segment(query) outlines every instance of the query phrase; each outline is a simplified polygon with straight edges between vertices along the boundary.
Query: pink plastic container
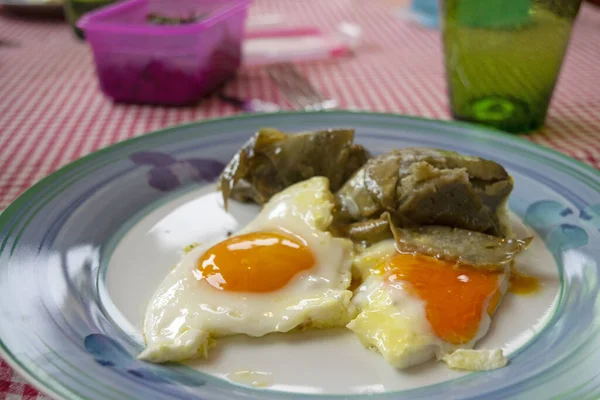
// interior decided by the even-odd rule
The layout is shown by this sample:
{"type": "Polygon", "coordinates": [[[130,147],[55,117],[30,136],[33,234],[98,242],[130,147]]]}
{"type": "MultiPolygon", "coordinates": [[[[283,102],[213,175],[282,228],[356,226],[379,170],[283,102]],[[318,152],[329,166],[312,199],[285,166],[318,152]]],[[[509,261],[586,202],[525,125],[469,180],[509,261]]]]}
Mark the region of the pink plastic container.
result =
{"type": "Polygon", "coordinates": [[[91,46],[102,91],[117,102],[175,105],[185,105],[193,103],[222,85],[235,74],[241,63],[241,48],[247,11],[251,0],[128,0],[98,10],[85,15],[78,23],[91,46]],[[172,18],[185,18],[191,15],[202,16],[198,21],[179,25],[157,25],[147,21],[148,14],[157,14],[172,18]]]}

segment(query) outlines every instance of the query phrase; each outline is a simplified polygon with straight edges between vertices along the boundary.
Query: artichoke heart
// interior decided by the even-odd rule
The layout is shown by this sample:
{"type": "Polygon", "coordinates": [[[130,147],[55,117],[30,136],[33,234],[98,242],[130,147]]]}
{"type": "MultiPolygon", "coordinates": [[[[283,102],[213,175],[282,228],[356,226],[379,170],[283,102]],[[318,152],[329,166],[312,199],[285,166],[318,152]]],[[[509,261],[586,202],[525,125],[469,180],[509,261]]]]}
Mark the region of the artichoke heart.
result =
{"type": "Polygon", "coordinates": [[[388,238],[395,238],[396,248],[399,252],[425,255],[452,262],[490,269],[504,269],[507,263],[512,262],[517,255],[527,249],[533,239],[529,237],[521,239],[513,238],[502,238],[478,232],[463,229],[444,226],[416,226],[408,228],[399,228],[389,213],[384,212],[379,219],[374,219],[339,227],[337,234],[348,237],[353,241],[369,245],[388,238]]]}
{"type": "Polygon", "coordinates": [[[401,226],[418,226],[433,225],[448,226],[501,237],[507,236],[508,229],[504,222],[507,200],[513,188],[513,180],[503,167],[495,162],[477,157],[463,155],[450,151],[427,148],[407,148],[395,150],[372,158],[348,180],[336,194],[338,212],[337,216],[338,222],[350,223],[379,218],[383,212],[389,212],[401,226]]]}
{"type": "Polygon", "coordinates": [[[332,191],[337,191],[348,178],[366,162],[370,155],[361,145],[353,144],[354,129],[334,129],[294,134],[288,134],[272,128],[263,128],[251,138],[233,158],[225,168],[219,180],[218,186],[223,196],[225,208],[230,197],[240,201],[253,201],[261,205],[265,203],[275,194],[295,183],[317,176],[328,177],[332,191]]]}
{"type": "Polygon", "coordinates": [[[504,269],[507,263],[512,262],[517,255],[528,248],[533,238],[529,237],[522,239],[507,239],[476,232],[455,228],[440,226],[426,226],[413,229],[397,228],[392,226],[392,231],[396,242],[396,246],[399,251],[405,253],[416,253],[435,257],[447,261],[470,265],[474,267],[484,267],[490,269],[504,269]]]}

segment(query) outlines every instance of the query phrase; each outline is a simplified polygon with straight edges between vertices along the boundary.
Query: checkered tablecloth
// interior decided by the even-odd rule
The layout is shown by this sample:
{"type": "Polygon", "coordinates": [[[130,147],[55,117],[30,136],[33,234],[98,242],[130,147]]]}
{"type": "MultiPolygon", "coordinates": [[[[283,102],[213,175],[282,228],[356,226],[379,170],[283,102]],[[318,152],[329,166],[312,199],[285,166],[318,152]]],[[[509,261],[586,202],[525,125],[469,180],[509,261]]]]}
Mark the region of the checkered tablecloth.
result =
{"type": "MultiPolygon", "coordinates": [[[[85,43],[75,40],[69,27],[64,22],[11,16],[0,12],[0,75],[0,211],[29,186],[66,163],[112,143],[168,126],[237,113],[236,109],[214,97],[192,108],[172,108],[113,104],[99,92],[90,53],[85,43]]],[[[443,119],[449,116],[438,31],[429,30],[399,19],[393,12],[394,2],[389,0],[256,0],[251,13],[279,13],[295,23],[315,24],[329,30],[342,21],[355,22],[363,28],[364,40],[354,56],[335,62],[318,62],[297,66],[327,98],[336,99],[341,107],[393,112],[443,119]]],[[[600,9],[586,4],[580,13],[545,128],[528,137],[533,141],[556,149],[599,168],[600,164],[600,9]]],[[[227,87],[226,93],[242,98],[257,98],[289,108],[282,95],[261,69],[243,70],[238,79],[227,87]]],[[[0,360],[0,399],[39,399],[44,398],[0,360]]]]}

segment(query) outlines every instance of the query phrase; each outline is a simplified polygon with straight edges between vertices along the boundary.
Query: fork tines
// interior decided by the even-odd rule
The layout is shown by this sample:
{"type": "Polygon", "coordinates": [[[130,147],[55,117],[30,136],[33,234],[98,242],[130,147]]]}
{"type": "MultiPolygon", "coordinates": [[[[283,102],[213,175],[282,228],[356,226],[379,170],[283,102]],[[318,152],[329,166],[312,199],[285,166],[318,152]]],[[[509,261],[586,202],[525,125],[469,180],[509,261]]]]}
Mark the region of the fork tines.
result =
{"type": "Polygon", "coordinates": [[[290,63],[283,63],[271,66],[267,68],[267,72],[270,78],[282,91],[285,97],[294,108],[308,110],[318,110],[335,107],[335,103],[331,100],[325,100],[322,94],[316,90],[312,84],[290,63]]]}

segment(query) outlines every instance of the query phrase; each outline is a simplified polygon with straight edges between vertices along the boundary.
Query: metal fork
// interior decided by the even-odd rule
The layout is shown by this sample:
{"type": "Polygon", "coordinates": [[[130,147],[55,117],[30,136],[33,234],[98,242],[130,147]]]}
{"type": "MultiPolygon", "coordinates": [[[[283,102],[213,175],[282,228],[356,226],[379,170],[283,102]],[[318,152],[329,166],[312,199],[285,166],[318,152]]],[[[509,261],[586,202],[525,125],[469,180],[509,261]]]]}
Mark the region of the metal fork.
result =
{"type": "Polygon", "coordinates": [[[325,99],[323,95],[290,63],[284,63],[267,67],[267,73],[270,78],[280,89],[283,93],[287,101],[296,109],[304,110],[308,111],[313,110],[323,110],[332,109],[337,107],[337,101],[330,99],[325,99]]]}

